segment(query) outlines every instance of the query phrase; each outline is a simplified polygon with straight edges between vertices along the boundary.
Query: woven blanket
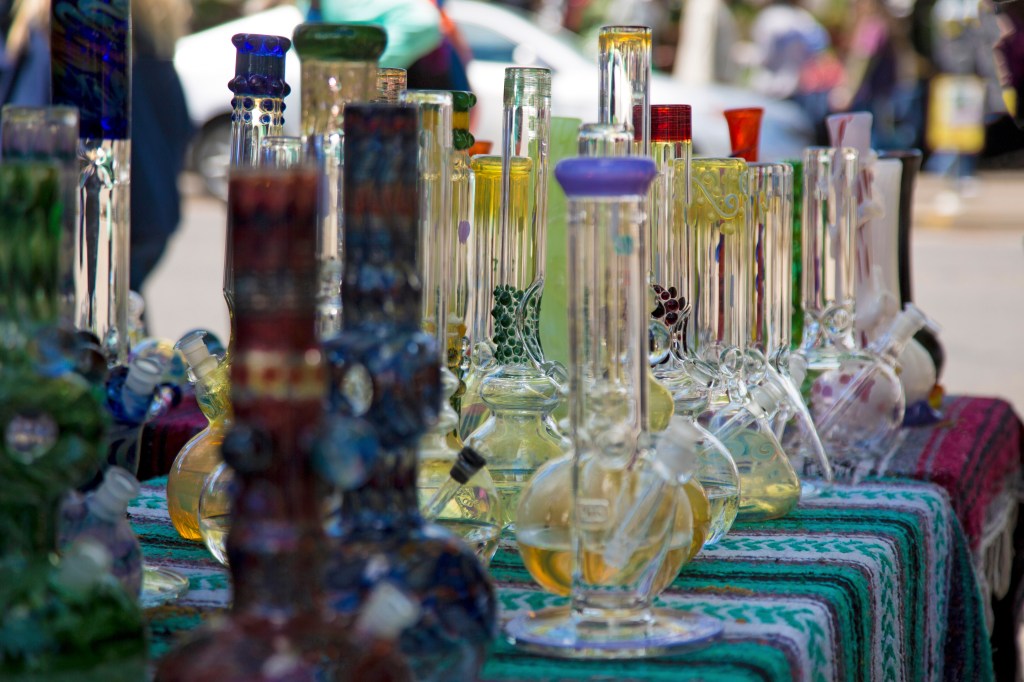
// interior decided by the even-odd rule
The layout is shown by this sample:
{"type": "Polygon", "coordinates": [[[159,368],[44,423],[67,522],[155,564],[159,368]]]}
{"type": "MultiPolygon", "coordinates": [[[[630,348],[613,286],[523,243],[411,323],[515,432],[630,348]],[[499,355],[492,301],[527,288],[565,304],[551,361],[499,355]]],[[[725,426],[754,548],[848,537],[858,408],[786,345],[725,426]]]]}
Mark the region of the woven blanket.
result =
{"type": "MultiPolygon", "coordinates": [[[[724,639],[707,647],[674,657],[622,662],[561,661],[526,654],[498,639],[484,672],[486,679],[727,680],[991,680],[991,656],[968,545],[945,492],[936,486],[905,480],[880,480],[854,487],[838,486],[780,521],[738,525],[717,547],[701,552],[661,597],[663,605],[704,614],[724,621],[724,639]]],[[[149,610],[154,658],[163,655],[181,632],[195,627],[207,613],[227,607],[231,595],[227,574],[200,545],[179,539],[166,516],[162,479],[148,482],[130,510],[149,562],[173,568],[190,577],[191,591],[176,604],[149,610]]],[[[521,611],[564,602],[542,591],[532,582],[513,546],[502,546],[491,565],[505,619],[521,611]]]]}
{"type": "MultiPolygon", "coordinates": [[[[947,399],[943,407],[945,420],[933,426],[902,429],[904,441],[892,457],[878,463],[875,474],[905,477],[937,483],[949,493],[954,508],[974,549],[978,548],[983,535],[986,511],[1010,481],[1015,482],[1020,475],[1022,453],[1022,425],[1010,405],[999,399],[955,396],[947,399]]],[[[208,423],[191,396],[162,418],[146,426],[143,434],[142,461],[139,473],[140,480],[166,474],[182,445],[208,423]]]]}

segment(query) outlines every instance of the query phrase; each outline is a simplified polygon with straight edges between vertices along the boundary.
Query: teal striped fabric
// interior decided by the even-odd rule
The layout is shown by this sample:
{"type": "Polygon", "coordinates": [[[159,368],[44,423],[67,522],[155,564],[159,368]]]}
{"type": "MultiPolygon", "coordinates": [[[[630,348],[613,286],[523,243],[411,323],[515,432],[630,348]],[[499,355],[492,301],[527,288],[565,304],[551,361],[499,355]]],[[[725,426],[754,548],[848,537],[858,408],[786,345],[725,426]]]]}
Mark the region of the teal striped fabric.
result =
{"type": "MultiPolygon", "coordinates": [[[[719,618],[725,625],[724,638],[710,646],[674,657],[620,662],[586,662],[549,659],[523,653],[497,640],[483,676],[496,680],[889,680],[992,679],[991,653],[967,543],[944,490],[930,484],[892,478],[854,487],[841,486],[805,503],[784,520],[739,525],[716,547],[702,552],[660,598],[663,605],[719,618]]],[[[161,478],[148,483],[130,511],[150,562],[174,568],[190,577],[191,591],[177,604],[149,610],[154,658],[165,653],[179,634],[196,626],[206,614],[227,607],[230,588],[227,576],[200,545],[179,539],[166,516],[161,478]]],[[[530,578],[513,547],[502,546],[492,564],[492,573],[498,585],[503,616],[564,602],[540,590],[530,578]]]]}

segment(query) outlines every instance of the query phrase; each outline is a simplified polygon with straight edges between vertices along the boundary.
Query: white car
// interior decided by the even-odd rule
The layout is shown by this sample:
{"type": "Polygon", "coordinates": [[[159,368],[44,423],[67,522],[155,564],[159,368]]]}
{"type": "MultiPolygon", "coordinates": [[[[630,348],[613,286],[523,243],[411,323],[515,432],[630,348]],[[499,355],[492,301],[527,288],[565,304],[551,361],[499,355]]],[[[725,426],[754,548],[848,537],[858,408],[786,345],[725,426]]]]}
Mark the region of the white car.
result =
{"type": "MultiPolygon", "coordinates": [[[[545,31],[528,16],[503,7],[467,0],[448,0],[445,10],[458,27],[475,55],[467,70],[472,89],[478,97],[474,135],[495,144],[494,153],[500,151],[504,69],[509,66],[544,66],[552,70],[552,115],[579,118],[588,123],[597,121],[599,74],[597,63],[583,54],[574,44],[574,35],[565,30],[545,31]]],[[[213,194],[224,196],[230,134],[228,81],[234,76],[234,49],[229,38],[239,32],[276,34],[290,37],[303,18],[297,8],[286,6],[235,20],[179,40],[174,62],[183,82],[191,116],[200,132],[194,146],[194,163],[213,194]]],[[[757,106],[765,109],[761,139],[761,155],[764,160],[797,159],[811,142],[811,127],[800,109],[792,103],[773,100],[747,90],[715,84],[689,87],[667,75],[654,73],[651,82],[651,104],[689,103],[692,107],[695,153],[711,156],[726,156],[731,152],[724,109],[757,106]]],[[[286,102],[286,133],[298,133],[300,76],[299,63],[293,49],[287,55],[286,78],[293,90],[286,102]]]]}

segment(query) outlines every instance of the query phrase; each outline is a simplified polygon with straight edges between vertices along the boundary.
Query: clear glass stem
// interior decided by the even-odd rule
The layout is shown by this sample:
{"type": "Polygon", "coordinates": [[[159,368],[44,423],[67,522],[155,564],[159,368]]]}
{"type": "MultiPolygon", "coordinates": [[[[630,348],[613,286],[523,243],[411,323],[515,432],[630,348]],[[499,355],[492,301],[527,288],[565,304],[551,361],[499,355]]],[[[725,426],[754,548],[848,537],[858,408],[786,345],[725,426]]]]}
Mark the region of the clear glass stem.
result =
{"type": "Polygon", "coordinates": [[[645,26],[607,26],[602,28],[599,37],[600,94],[598,116],[598,122],[622,126],[635,134],[637,153],[643,156],[650,155],[650,84],[652,44],[651,29],[645,26]],[[635,117],[634,112],[638,106],[640,115],[635,117]]]}

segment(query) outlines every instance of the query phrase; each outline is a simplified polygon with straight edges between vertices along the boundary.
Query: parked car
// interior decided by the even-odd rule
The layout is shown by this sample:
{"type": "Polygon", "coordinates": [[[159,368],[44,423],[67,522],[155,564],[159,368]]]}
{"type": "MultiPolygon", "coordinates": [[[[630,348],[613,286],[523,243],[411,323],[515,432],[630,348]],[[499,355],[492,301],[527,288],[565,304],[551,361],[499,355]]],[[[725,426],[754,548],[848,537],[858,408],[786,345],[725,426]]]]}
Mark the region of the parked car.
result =
{"type": "MultiPolygon", "coordinates": [[[[552,69],[552,115],[581,118],[585,122],[597,121],[599,70],[595,60],[584,55],[577,46],[577,38],[567,30],[544,30],[530,16],[504,7],[468,0],[448,0],[444,9],[458,26],[474,54],[467,73],[478,100],[473,131],[479,139],[491,140],[500,149],[504,69],[509,66],[543,66],[552,69]]],[[[197,33],[179,40],[175,62],[184,84],[191,115],[200,132],[194,147],[194,165],[214,195],[226,195],[226,173],[230,135],[230,93],[225,86],[233,75],[234,51],[229,38],[239,32],[268,33],[290,36],[302,17],[295,7],[279,7],[197,33]]],[[[800,109],[792,103],[774,100],[744,89],[716,84],[686,86],[667,74],[654,73],[651,80],[651,103],[687,103],[692,106],[695,153],[712,156],[728,155],[730,148],[728,130],[722,112],[730,108],[757,106],[765,108],[761,138],[762,158],[769,160],[797,158],[811,141],[811,126],[800,109]]],[[[300,76],[298,58],[291,51],[285,68],[293,92],[286,100],[286,133],[298,134],[300,76]]]]}

